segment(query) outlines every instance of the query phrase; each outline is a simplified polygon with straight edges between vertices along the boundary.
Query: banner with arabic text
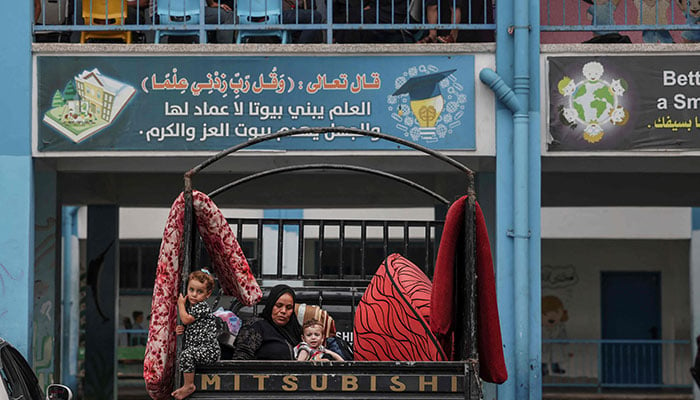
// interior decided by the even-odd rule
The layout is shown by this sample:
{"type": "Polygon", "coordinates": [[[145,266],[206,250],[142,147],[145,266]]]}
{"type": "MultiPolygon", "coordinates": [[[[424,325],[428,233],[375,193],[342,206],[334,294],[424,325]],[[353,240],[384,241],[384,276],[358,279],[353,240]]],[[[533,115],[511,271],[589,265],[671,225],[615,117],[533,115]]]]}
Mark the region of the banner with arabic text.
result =
{"type": "MultiPolygon", "coordinates": [[[[43,152],[89,151],[218,151],[258,137],[293,128],[329,126],[353,127],[396,136],[438,150],[475,149],[474,55],[451,56],[348,56],[326,57],[294,56],[265,57],[243,56],[172,56],[94,57],[37,56],[38,113],[37,150],[43,152]]],[[[301,135],[256,144],[252,149],[318,150],[375,150],[400,148],[395,143],[362,136],[329,132],[322,135],[301,135]]]]}
{"type": "Polygon", "coordinates": [[[549,130],[548,151],[604,151],[623,150],[700,149],[700,56],[669,55],[659,56],[600,56],[548,57],[549,91],[549,130]]]}

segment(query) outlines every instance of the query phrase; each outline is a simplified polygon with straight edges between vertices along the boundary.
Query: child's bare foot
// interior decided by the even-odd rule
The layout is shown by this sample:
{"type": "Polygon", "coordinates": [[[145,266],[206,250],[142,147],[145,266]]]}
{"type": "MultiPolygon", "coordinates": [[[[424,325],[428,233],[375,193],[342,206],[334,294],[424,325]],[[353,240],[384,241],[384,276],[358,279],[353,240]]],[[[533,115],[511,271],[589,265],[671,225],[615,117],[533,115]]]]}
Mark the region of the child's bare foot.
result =
{"type": "Polygon", "coordinates": [[[171,393],[171,396],[175,398],[176,399],[181,400],[186,398],[190,395],[196,390],[196,386],[193,384],[185,384],[180,388],[171,393]]]}

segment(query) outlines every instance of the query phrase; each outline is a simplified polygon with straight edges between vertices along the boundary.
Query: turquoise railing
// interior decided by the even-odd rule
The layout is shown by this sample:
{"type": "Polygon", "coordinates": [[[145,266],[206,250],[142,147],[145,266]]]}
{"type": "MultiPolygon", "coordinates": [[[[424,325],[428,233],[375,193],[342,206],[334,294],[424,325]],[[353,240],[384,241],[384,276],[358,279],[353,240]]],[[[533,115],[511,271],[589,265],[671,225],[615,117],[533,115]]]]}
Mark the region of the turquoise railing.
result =
{"type": "Polygon", "coordinates": [[[692,380],[689,370],[694,358],[690,340],[614,340],[606,339],[578,340],[542,339],[542,367],[544,387],[592,387],[603,388],[607,387],[642,388],[692,388],[692,380]]]}

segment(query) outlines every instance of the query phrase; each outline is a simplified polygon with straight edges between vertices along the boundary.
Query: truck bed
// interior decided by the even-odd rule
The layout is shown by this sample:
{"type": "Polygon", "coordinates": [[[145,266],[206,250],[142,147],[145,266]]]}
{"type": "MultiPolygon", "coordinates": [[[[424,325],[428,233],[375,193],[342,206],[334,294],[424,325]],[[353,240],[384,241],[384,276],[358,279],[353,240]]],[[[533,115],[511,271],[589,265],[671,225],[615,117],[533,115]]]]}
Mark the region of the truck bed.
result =
{"type": "MultiPolygon", "coordinates": [[[[196,370],[195,380],[196,390],[189,398],[196,399],[428,399],[482,399],[478,367],[476,312],[476,262],[474,172],[459,162],[439,152],[396,136],[344,127],[296,128],[256,138],[219,152],[185,173],[184,180],[185,206],[182,282],[193,267],[201,266],[200,251],[192,208],[193,177],[211,164],[257,143],[306,133],[338,132],[385,140],[420,152],[455,168],[463,178],[453,184],[464,184],[464,193],[469,196],[462,221],[458,221],[462,234],[452,233],[459,244],[454,251],[453,308],[455,358],[462,361],[383,361],[303,362],[293,361],[223,361],[196,370]]],[[[261,285],[267,281],[297,281],[298,299],[325,308],[333,316],[340,331],[352,332],[355,310],[362,293],[378,267],[393,252],[399,253],[414,261],[428,277],[432,277],[444,223],[437,214],[435,220],[425,221],[283,219],[229,219],[228,223],[245,250],[253,274],[261,285]],[[263,264],[264,248],[277,249],[276,262],[263,264]],[[266,227],[275,227],[277,235],[263,235],[266,227]],[[296,258],[296,263],[283,257],[286,250],[296,258]],[[276,242],[269,246],[262,245],[266,236],[276,242]],[[305,298],[302,292],[310,290],[318,292],[305,298]],[[284,235],[287,230],[294,233],[291,240],[284,235]]],[[[353,172],[401,183],[415,194],[425,197],[427,207],[446,210],[452,202],[432,189],[395,174],[359,166],[323,163],[286,166],[252,173],[209,192],[210,197],[238,189],[241,184],[270,175],[289,174],[305,177],[307,171],[334,171],[353,172]]],[[[348,207],[342,204],[326,204],[328,208],[348,207]]],[[[285,199],[284,193],[275,192],[274,198],[285,199]]],[[[176,387],[180,377],[179,370],[175,376],[176,387]]],[[[384,207],[397,207],[394,203],[384,207]]]]}
{"type": "Polygon", "coordinates": [[[277,399],[281,398],[304,399],[424,399],[480,399],[479,376],[472,363],[459,361],[443,362],[368,362],[362,361],[324,362],[272,361],[221,361],[212,366],[197,369],[195,378],[196,392],[189,398],[196,399],[277,399]]]}

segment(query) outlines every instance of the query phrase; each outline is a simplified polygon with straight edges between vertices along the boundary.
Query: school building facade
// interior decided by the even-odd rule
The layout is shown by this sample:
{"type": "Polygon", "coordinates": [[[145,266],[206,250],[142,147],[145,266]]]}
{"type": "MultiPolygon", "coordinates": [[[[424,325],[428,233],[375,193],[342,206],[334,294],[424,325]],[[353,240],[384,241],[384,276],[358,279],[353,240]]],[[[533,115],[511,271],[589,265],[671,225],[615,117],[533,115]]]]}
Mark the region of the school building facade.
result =
{"type": "MultiPolygon", "coordinates": [[[[137,294],[119,287],[121,241],[128,245],[155,239],[154,232],[162,231],[158,216],[182,190],[181,174],[213,152],[284,127],[344,125],[401,135],[458,158],[477,172],[477,194],[488,221],[496,268],[498,299],[509,379],[503,386],[487,388],[487,397],[505,399],[541,398],[553,390],[629,388],[676,390],[690,397],[692,388],[687,370],[695,350],[693,338],[700,333],[698,232],[698,156],[697,44],[556,44],[567,36],[546,24],[539,2],[497,1],[495,44],[412,45],[313,45],[294,47],[270,44],[246,46],[53,44],[33,43],[30,2],[9,3],[0,20],[11,38],[0,61],[6,93],[0,100],[4,120],[1,144],[0,248],[0,334],[26,354],[44,384],[53,380],[73,384],[84,378],[96,387],[100,377],[88,368],[82,377],[79,349],[102,348],[107,337],[115,367],[121,303],[143,308],[137,294]],[[411,116],[409,94],[394,94],[409,78],[453,70],[443,78],[444,115],[436,128],[411,116]],[[98,274],[118,278],[104,283],[98,274]],[[84,329],[84,344],[76,341],[84,329]]],[[[408,151],[329,134],[323,137],[296,138],[228,160],[201,181],[206,187],[246,172],[282,165],[325,160],[358,162],[443,186],[450,197],[462,194],[454,173],[408,151]]],[[[337,188],[338,175],[307,182],[273,182],[291,193],[285,204],[291,208],[314,208],[321,196],[349,208],[370,207],[374,202],[337,188]]],[[[259,213],[275,204],[267,187],[257,187],[220,205],[259,213]]],[[[390,208],[420,207],[419,203],[387,193],[380,184],[350,181],[390,208]]],[[[114,367],[103,385],[111,396],[117,396],[114,367]]],[[[94,365],[93,353],[86,349],[85,364],[94,365]]],[[[153,247],[141,246],[146,261],[153,247]]]]}

